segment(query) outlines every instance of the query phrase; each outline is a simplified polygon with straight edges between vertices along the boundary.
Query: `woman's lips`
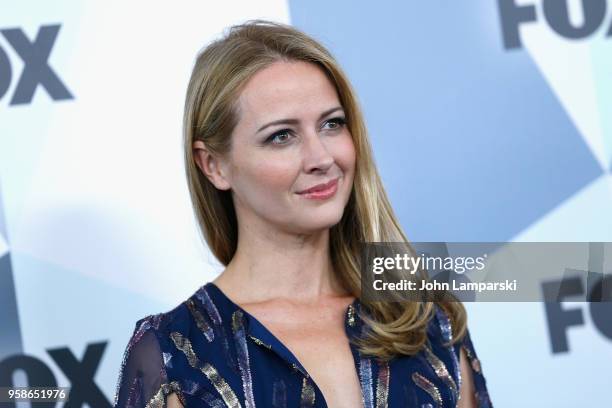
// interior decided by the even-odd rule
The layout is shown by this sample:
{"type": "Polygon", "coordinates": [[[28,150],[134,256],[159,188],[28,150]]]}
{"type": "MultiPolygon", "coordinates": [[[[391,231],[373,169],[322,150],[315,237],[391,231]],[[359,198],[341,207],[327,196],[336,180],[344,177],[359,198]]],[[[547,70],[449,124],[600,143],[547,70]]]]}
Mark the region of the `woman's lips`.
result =
{"type": "Polygon", "coordinates": [[[322,186],[316,186],[303,192],[297,193],[305,198],[314,199],[326,199],[332,197],[337,191],[339,177],[322,186]]]}

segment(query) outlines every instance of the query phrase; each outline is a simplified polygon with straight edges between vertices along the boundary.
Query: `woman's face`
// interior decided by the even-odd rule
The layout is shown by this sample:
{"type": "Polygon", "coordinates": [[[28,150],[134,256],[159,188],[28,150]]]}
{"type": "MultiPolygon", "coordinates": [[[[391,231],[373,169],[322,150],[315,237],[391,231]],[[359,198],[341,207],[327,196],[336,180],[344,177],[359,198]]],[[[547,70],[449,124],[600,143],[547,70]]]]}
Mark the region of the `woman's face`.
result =
{"type": "Polygon", "coordinates": [[[231,188],[239,223],[264,222],[293,233],[306,233],[330,227],[339,222],[352,190],[355,162],[355,150],[351,135],[345,122],[345,115],[334,86],[319,67],[311,63],[279,61],[256,73],[247,83],[238,100],[239,121],[232,134],[232,146],[228,155],[220,164],[223,181],[216,187],[231,188]],[[303,194],[304,190],[337,179],[337,188],[314,194],[303,194]]]}

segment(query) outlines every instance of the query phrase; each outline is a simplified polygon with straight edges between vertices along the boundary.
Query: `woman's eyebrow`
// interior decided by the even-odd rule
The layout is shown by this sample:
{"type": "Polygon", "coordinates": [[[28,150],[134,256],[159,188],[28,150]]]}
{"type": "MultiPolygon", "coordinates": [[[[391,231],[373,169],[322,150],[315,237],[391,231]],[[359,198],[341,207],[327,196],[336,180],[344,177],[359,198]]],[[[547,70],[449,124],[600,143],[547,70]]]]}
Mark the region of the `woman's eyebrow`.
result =
{"type": "MultiPolygon", "coordinates": [[[[257,133],[261,132],[263,130],[268,127],[275,125],[282,124],[290,124],[294,125],[299,123],[299,120],[295,119],[282,119],[274,121],[273,121],[266,124],[259,128],[256,132],[257,133]]],[[[338,110],[344,109],[340,106],[336,106],[338,107],[335,107],[325,111],[320,115],[319,120],[320,120],[326,116],[338,110]]]]}

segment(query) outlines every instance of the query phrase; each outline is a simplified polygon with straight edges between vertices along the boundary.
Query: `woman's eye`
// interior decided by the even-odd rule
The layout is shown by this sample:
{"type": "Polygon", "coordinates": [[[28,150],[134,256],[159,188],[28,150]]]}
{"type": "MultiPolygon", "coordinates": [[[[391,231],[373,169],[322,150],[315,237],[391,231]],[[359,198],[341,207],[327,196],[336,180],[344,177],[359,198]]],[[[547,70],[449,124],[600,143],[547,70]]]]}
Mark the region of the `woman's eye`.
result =
{"type": "Polygon", "coordinates": [[[326,125],[330,124],[333,126],[328,129],[334,130],[339,128],[346,124],[346,120],[345,119],[341,117],[337,117],[329,120],[326,123],[326,125]]]}
{"type": "Polygon", "coordinates": [[[266,141],[266,143],[271,143],[277,145],[281,144],[285,144],[289,139],[290,133],[289,135],[289,130],[282,130],[270,136],[266,141]]]}
{"type": "MultiPolygon", "coordinates": [[[[268,137],[265,141],[266,144],[281,145],[287,144],[291,137],[291,129],[284,129],[275,133],[268,137]]],[[[331,119],[327,120],[324,125],[324,130],[337,130],[343,127],[346,123],[346,119],[342,117],[338,117],[331,119]]]]}

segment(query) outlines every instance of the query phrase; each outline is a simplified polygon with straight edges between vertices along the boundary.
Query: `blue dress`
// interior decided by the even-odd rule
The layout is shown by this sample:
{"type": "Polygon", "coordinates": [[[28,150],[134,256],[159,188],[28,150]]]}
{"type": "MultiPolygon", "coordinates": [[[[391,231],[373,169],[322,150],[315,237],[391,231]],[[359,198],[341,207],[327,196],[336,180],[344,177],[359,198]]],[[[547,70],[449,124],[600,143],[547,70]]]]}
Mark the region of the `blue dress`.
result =
{"type": "MultiPolygon", "coordinates": [[[[166,397],[175,391],[184,407],[262,407],[327,407],[323,394],[297,358],[258,320],[233,302],[213,283],[209,282],[197,290],[191,297],[169,312],[148,316],[138,321],[124,353],[114,403],[114,407],[166,407],[166,397]]],[[[387,363],[360,354],[354,344],[350,343],[356,370],[360,381],[364,408],[395,407],[437,408],[456,407],[461,383],[459,355],[461,347],[465,349],[472,371],[478,408],[492,407],[478,358],[468,334],[460,343],[447,347],[444,343],[452,337],[448,316],[439,307],[428,326],[429,345],[416,356],[399,356],[387,363]]],[[[349,340],[358,337],[364,325],[359,316],[361,309],[360,299],[355,299],[345,312],[345,328],[349,340]]]]}

